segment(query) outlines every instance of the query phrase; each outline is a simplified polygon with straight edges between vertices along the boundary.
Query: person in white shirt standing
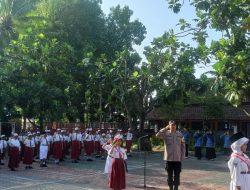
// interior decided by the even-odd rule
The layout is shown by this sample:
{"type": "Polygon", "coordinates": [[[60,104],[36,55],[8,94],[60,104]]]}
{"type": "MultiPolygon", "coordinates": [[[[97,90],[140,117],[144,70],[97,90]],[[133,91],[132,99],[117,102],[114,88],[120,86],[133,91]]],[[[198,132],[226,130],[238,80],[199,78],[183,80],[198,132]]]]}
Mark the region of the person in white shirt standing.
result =
{"type": "Polygon", "coordinates": [[[59,164],[59,160],[62,159],[63,144],[62,141],[61,129],[57,129],[57,133],[56,131],[55,134],[53,136],[53,153],[55,161],[55,164],[59,164]]]}
{"type": "Polygon", "coordinates": [[[93,161],[92,156],[92,155],[94,151],[94,135],[92,133],[92,128],[90,128],[88,129],[85,139],[87,148],[86,146],[85,149],[87,157],[87,161],[93,161]]]}
{"type": "Polygon", "coordinates": [[[109,144],[103,145],[103,148],[108,151],[108,155],[105,167],[105,173],[108,173],[109,177],[109,186],[111,189],[118,190],[125,189],[126,187],[126,181],[125,177],[126,169],[126,165],[125,161],[127,160],[126,150],[125,149],[121,147],[122,141],[122,136],[120,135],[116,135],[113,140],[112,144],[109,144]]]}
{"type": "Polygon", "coordinates": [[[71,155],[72,163],[78,163],[78,161],[80,158],[81,150],[82,138],[82,134],[80,132],[78,127],[77,126],[74,130],[74,132],[70,135],[71,143],[72,141],[71,148],[71,155]]]}
{"type": "Polygon", "coordinates": [[[34,153],[35,143],[32,137],[32,134],[30,133],[28,133],[28,137],[24,140],[24,153],[23,164],[27,165],[26,166],[25,169],[32,169],[32,166],[31,166],[33,162],[34,153]]]}
{"type": "Polygon", "coordinates": [[[5,135],[1,135],[0,138],[0,165],[4,165],[4,161],[2,160],[4,160],[7,148],[8,144],[7,146],[7,141],[5,139],[5,135]]]}
{"type": "Polygon", "coordinates": [[[104,160],[105,159],[104,155],[105,153],[105,149],[103,147],[107,142],[106,134],[104,133],[103,132],[100,138],[101,151],[100,152],[101,159],[104,160]]]}
{"type": "Polygon", "coordinates": [[[35,144],[34,157],[37,159],[39,159],[39,155],[40,141],[40,134],[41,136],[40,131],[37,131],[35,135],[35,144]]]}
{"type": "Polygon", "coordinates": [[[132,144],[133,134],[131,133],[131,129],[129,128],[127,133],[126,136],[126,142],[127,156],[131,156],[131,150],[132,144]]]}
{"type": "Polygon", "coordinates": [[[40,167],[47,167],[47,163],[46,163],[48,156],[49,149],[50,143],[48,134],[50,134],[50,130],[45,130],[45,134],[42,135],[40,139],[40,151],[39,155],[40,161],[40,167]]]}
{"type": "Polygon", "coordinates": [[[233,152],[230,159],[228,163],[228,165],[230,172],[231,177],[230,190],[249,190],[250,188],[250,160],[248,156],[245,153],[247,149],[247,145],[249,141],[249,139],[243,136],[244,135],[240,132],[231,136],[230,138],[231,144],[232,142],[231,148],[233,152]]]}
{"type": "Polygon", "coordinates": [[[19,158],[20,153],[21,149],[21,147],[20,143],[18,139],[18,135],[19,134],[15,133],[13,134],[13,138],[10,139],[8,143],[9,145],[9,160],[8,167],[9,167],[11,171],[16,171],[16,168],[20,167],[19,166],[20,159],[19,158]]]}
{"type": "Polygon", "coordinates": [[[46,135],[46,139],[47,139],[49,144],[48,147],[47,159],[49,159],[49,158],[53,153],[53,137],[50,130],[48,128],[46,131],[45,129],[46,135]]]}
{"type": "Polygon", "coordinates": [[[97,130],[95,135],[94,136],[94,144],[96,156],[97,158],[100,157],[101,146],[100,141],[101,135],[100,134],[100,130],[97,130]]]}

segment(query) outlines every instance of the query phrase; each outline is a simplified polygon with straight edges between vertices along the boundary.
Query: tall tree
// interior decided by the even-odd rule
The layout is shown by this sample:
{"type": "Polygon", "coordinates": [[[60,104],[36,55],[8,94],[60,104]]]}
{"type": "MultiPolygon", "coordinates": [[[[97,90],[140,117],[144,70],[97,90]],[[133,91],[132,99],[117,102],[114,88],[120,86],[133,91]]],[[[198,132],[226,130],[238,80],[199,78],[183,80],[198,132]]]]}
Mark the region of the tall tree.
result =
{"type": "MultiPolygon", "coordinates": [[[[196,40],[197,39],[200,44],[204,45],[205,40],[207,37],[207,29],[211,28],[222,33],[222,38],[217,41],[213,41],[209,47],[207,47],[208,53],[215,62],[213,66],[216,72],[217,82],[221,81],[220,83],[225,90],[225,96],[232,104],[237,106],[249,96],[250,92],[249,75],[250,77],[249,60],[250,60],[249,53],[249,39],[248,35],[249,25],[249,3],[245,0],[238,1],[232,0],[193,0],[188,2],[195,7],[197,18],[195,19],[196,25],[192,26],[183,19],[180,20],[182,34],[192,34],[196,40]]],[[[168,0],[169,6],[175,13],[179,12],[182,6],[182,1],[178,0],[168,0]]]]}

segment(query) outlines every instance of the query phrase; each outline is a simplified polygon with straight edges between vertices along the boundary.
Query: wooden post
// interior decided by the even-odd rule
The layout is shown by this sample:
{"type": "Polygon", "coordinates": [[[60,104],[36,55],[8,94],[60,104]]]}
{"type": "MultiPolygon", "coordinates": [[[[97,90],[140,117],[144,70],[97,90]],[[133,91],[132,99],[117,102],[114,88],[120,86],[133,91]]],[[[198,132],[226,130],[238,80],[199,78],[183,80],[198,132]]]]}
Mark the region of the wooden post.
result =
{"type": "Polygon", "coordinates": [[[189,121],[188,124],[188,129],[190,130],[192,127],[192,121],[189,121]]]}
{"type": "Polygon", "coordinates": [[[217,132],[218,130],[218,121],[216,119],[214,122],[215,131],[217,132]]]}

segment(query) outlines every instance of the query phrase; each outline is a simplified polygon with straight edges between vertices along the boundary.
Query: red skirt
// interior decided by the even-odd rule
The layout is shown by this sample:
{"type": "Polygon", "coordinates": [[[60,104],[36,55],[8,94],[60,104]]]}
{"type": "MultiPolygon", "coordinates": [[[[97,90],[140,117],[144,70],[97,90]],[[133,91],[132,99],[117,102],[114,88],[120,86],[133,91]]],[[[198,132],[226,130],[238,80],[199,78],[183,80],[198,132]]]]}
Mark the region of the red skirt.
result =
{"type": "Polygon", "coordinates": [[[79,141],[72,141],[71,157],[71,159],[77,159],[80,155],[80,147],[81,145],[79,141]]]}
{"type": "Polygon", "coordinates": [[[32,148],[25,146],[24,151],[24,152],[23,164],[31,165],[33,161],[33,156],[34,156],[33,152],[33,148],[32,148]]]}
{"type": "Polygon", "coordinates": [[[55,159],[62,159],[62,154],[63,150],[62,152],[63,146],[61,142],[54,142],[53,147],[53,155],[55,159]]]}
{"type": "Polygon", "coordinates": [[[131,148],[132,144],[132,140],[126,140],[126,145],[127,153],[130,153],[131,148]]]}
{"type": "Polygon", "coordinates": [[[95,149],[96,152],[100,152],[101,150],[101,146],[99,141],[95,141],[94,143],[95,149]]]}
{"type": "Polygon", "coordinates": [[[85,149],[87,156],[91,156],[94,151],[94,141],[86,141],[86,145],[85,149]]]}
{"type": "Polygon", "coordinates": [[[35,145],[34,154],[35,157],[38,156],[40,145],[40,143],[36,143],[35,145]]]}
{"type": "Polygon", "coordinates": [[[110,188],[119,190],[121,189],[125,189],[126,187],[125,171],[125,167],[124,160],[122,159],[112,159],[112,166],[110,178],[109,185],[110,188]]]}
{"type": "Polygon", "coordinates": [[[9,160],[8,167],[12,169],[19,167],[19,161],[20,161],[19,157],[20,151],[19,153],[19,148],[15,147],[10,147],[9,150],[9,160]]]}

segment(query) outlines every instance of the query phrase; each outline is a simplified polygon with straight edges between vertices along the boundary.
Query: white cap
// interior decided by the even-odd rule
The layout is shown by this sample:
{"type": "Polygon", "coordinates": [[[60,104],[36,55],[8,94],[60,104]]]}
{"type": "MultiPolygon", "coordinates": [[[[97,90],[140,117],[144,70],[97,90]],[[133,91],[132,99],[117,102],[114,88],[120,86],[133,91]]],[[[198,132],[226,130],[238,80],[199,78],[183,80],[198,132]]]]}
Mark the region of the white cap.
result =
{"type": "Polygon", "coordinates": [[[19,135],[16,133],[14,133],[13,136],[16,137],[19,135]]]}
{"type": "Polygon", "coordinates": [[[51,131],[49,130],[45,130],[46,133],[49,133],[51,131]]]}
{"type": "Polygon", "coordinates": [[[75,127],[75,130],[79,130],[79,128],[77,127],[75,127]]]}
{"type": "Polygon", "coordinates": [[[123,139],[123,136],[119,134],[115,136],[114,139],[123,139]]]}
{"type": "Polygon", "coordinates": [[[103,133],[102,132],[102,136],[105,136],[107,134],[103,133]]]}
{"type": "Polygon", "coordinates": [[[6,135],[1,135],[1,138],[4,138],[5,136],[6,135]]]}

